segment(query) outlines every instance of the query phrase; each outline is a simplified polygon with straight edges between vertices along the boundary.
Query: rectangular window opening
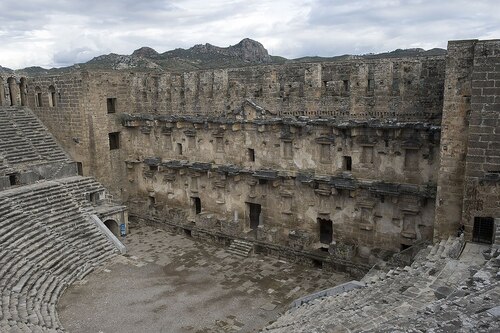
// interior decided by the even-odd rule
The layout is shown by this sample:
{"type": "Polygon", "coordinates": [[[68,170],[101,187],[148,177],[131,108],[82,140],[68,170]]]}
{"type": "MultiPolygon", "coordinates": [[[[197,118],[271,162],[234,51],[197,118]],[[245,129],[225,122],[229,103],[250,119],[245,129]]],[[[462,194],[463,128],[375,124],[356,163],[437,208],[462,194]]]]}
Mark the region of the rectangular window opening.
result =
{"type": "Polygon", "coordinates": [[[201,203],[201,199],[198,197],[192,197],[194,210],[197,215],[201,213],[202,209],[201,203]]]}
{"type": "Polygon", "coordinates": [[[331,244],[333,240],[333,228],[332,221],[330,220],[318,218],[317,220],[319,225],[320,241],[323,244],[331,244]]]}
{"type": "Polygon", "coordinates": [[[251,148],[249,148],[248,147],[247,152],[248,161],[253,162],[255,162],[255,150],[251,148]]]}
{"type": "Polygon", "coordinates": [[[115,113],[116,111],[116,98],[107,98],[107,112],[108,114],[115,113]]]}
{"type": "Polygon", "coordinates": [[[76,162],[77,167],[77,171],[78,175],[83,176],[83,166],[82,162],[76,162]]]}
{"type": "Polygon", "coordinates": [[[43,93],[39,92],[38,93],[37,92],[35,96],[36,102],[36,106],[38,107],[42,107],[42,94],[43,93]]]}
{"type": "Polygon", "coordinates": [[[182,155],[183,153],[183,148],[181,143],[177,143],[176,146],[176,152],[178,155],[182,155]]]}
{"type": "Polygon", "coordinates": [[[9,177],[9,181],[11,186],[19,185],[20,181],[19,183],[19,174],[15,173],[16,174],[10,174],[9,177]]]}
{"type": "Polygon", "coordinates": [[[110,150],[115,150],[120,148],[120,132],[112,132],[114,133],[109,133],[109,144],[110,150]]]}
{"type": "Polygon", "coordinates": [[[344,169],[348,171],[351,171],[352,169],[352,160],[351,156],[344,156],[344,169]]]}
{"type": "Polygon", "coordinates": [[[348,93],[349,91],[349,80],[343,80],[343,89],[345,93],[348,93]]]}

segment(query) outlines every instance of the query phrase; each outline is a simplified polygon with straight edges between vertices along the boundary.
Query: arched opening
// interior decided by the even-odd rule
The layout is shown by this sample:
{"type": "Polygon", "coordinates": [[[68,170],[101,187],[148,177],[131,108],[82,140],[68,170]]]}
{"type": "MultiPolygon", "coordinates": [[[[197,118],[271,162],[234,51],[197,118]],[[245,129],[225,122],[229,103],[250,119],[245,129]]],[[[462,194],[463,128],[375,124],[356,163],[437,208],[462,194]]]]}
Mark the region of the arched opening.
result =
{"type": "Polygon", "coordinates": [[[56,105],[56,91],[54,86],[52,85],[50,85],[48,89],[48,95],[49,103],[49,107],[55,107],[56,105]]]}
{"type": "Polygon", "coordinates": [[[41,88],[37,86],[36,88],[35,86],[35,103],[36,107],[42,107],[42,95],[41,88]]]}
{"type": "Polygon", "coordinates": [[[20,80],[20,90],[21,106],[26,106],[27,104],[27,87],[26,78],[24,77],[23,76],[20,80]]]}
{"type": "Polygon", "coordinates": [[[10,105],[13,106],[18,105],[19,93],[19,88],[17,84],[16,80],[14,77],[10,77],[7,82],[8,84],[9,93],[10,99],[10,105]]]}
{"type": "Polygon", "coordinates": [[[104,223],[107,228],[117,237],[121,236],[120,235],[120,229],[119,225],[115,220],[109,219],[104,222],[104,223]]]}
{"type": "Polygon", "coordinates": [[[0,106],[3,106],[4,104],[5,95],[4,94],[4,84],[3,79],[0,75],[0,106]]]}

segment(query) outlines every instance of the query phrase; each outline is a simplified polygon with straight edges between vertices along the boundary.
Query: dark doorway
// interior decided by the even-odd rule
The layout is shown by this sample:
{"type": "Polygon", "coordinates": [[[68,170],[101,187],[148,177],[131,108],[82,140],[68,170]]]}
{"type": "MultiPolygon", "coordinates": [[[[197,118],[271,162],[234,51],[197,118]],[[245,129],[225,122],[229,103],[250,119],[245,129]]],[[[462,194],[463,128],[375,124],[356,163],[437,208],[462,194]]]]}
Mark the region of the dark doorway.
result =
{"type": "Polygon", "coordinates": [[[116,221],[112,220],[106,220],[104,223],[107,228],[117,237],[119,237],[120,236],[119,227],[118,223],[116,221]]]}
{"type": "Polygon", "coordinates": [[[261,206],[260,204],[250,203],[248,203],[249,210],[250,226],[251,229],[256,230],[258,227],[260,222],[261,206]]]}
{"type": "Polygon", "coordinates": [[[320,242],[324,244],[329,244],[332,242],[333,238],[333,232],[332,221],[330,220],[318,218],[319,227],[320,233],[320,242]]]}
{"type": "Polygon", "coordinates": [[[193,201],[194,208],[195,212],[195,214],[200,214],[202,209],[201,203],[201,199],[198,197],[192,197],[193,201]]]}
{"type": "Polygon", "coordinates": [[[493,244],[494,224],[494,219],[491,217],[475,217],[474,219],[473,236],[472,241],[480,243],[493,244]]]}
{"type": "Polygon", "coordinates": [[[352,170],[352,160],[351,156],[344,156],[344,166],[345,170],[350,171],[352,170]]]}

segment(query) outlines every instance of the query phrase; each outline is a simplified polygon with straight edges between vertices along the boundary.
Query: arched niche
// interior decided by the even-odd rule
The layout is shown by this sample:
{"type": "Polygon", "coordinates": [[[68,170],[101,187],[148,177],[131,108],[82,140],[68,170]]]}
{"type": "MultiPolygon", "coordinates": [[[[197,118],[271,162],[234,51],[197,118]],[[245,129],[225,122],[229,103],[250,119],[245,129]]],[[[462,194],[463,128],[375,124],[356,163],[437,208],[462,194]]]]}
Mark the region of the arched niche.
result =
{"type": "Polygon", "coordinates": [[[120,237],[120,227],[117,221],[116,221],[112,219],[108,219],[104,221],[105,226],[117,237],[120,237]]]}
{"type": "Polygon", "coordinates": [[[10,105],[12,106],[19,105],[20,100],[19,87],[14,77],[9,77],[7,81],[9,93],[10,101],[10,105]]]}
{"type": "Polygon", "coordinates": [[[20,82],[20,98],[21,106],[26,106],[27,104],[27,81],[25,77],[21,77],[20,82]]]}

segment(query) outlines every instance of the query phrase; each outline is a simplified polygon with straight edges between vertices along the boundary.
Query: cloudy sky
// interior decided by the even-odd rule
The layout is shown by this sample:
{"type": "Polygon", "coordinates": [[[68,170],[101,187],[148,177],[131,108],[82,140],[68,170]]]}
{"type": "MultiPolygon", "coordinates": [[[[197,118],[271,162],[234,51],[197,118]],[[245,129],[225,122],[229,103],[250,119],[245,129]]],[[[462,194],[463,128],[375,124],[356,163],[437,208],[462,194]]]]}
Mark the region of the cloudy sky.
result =
{"type": "Polygon", "coordinates": [[[149,46],[161,52],[180,47],[187,48],[197,44],[210,43],[219,46],[233,45],[246,37],[260,41],[271,54],[293,58],[309,55],[331,56],[348,53],[355,54],[390,51],[399,48],[445,48],[448,40],[473,38],[486,39],[500,38],[500,0],[256,0],[23,0],[23,1],[0,1],[0,66],[16,69],[28,66],[59,67],[87,61],[97,55],[111,53],[128,54],[142,46],[149,46]]]}

